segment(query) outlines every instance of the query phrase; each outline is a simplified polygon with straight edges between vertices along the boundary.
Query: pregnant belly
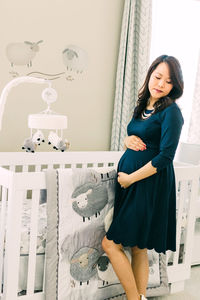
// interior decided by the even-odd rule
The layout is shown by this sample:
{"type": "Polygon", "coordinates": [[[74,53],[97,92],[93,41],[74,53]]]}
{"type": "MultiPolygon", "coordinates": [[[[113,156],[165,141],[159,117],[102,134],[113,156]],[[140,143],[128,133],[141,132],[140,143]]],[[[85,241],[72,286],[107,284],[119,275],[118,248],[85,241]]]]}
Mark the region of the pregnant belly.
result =
{"type": "Polygon", "coordinates": [[[118,171],[127,173],[129,174],[137,170],[153,159],[159,152],[159,151],[160,150],[156,149],[149,148],[143,151],[136,151],[129,149],[126,150],[122,156],[119,162],[118,167],[118,171]]]}

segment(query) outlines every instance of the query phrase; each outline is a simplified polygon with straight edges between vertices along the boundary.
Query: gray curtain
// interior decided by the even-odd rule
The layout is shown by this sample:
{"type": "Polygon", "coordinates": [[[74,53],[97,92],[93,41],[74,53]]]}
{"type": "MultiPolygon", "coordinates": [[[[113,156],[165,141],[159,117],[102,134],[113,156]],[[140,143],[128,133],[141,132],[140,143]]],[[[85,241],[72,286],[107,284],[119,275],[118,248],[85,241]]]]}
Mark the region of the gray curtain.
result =
{"type": "Polygon", "coordinates": [[[197,71],[195,87],[192,105],[192,110],[190,120],[190,122],[188,134],[188,142],[191,143],[196,144],[200,144],[200,101],[200,51],[199,53],[199,57],[197,71]]]}
{"type": "Polygon", "coordinates": [[[150,41],[151,35],[152,2],[151,0],[125,0],[122,25],[118,61],[114,107],[112,128],[111,145],[111,150],[116,151],[123,150],[123,142],[126,135],[126,129],[132,115],[137,99],[139,89],[142,85],[149,65],[150,41]]]}

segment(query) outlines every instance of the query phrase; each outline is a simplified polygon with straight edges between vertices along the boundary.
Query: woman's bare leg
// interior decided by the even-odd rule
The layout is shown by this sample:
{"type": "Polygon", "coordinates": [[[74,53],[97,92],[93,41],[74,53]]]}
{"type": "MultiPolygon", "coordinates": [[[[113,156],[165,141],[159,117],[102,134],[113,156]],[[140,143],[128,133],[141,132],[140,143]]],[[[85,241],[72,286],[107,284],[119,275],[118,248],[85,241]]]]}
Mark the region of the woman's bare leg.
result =
{"type": "Polygon", "coordinates": [[[115,272],[119,279],[126,293],[127,299],[130,300],[139,300],[140,298],[137,288],[131,264],[128,259],[125,253],[124,253],[122,245],[116,244],[112,241],[108,240],[105,236],[102,242],[102,246],[104,250],[108,256],[115,272]]]}
{"type": "Polygon", "coordinates": [[[135,279],[135,280],[139,294],[144,294],[142,295],[146,296],[146,290],[148,282],[149,270],[149,264],[148,260],[147,249],[140,249],[136,246],[131,249],[132,251],[132,268],[135,279]]]}

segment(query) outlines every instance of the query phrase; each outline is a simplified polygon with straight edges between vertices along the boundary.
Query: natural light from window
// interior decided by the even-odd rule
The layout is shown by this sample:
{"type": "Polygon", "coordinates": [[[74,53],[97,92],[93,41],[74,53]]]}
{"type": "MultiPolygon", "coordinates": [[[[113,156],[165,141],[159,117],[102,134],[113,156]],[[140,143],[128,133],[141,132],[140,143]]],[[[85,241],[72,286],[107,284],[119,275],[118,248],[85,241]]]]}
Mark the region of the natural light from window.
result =
{"type": "Polygon", "coordinates": [[[182,67],[185,86],[184,90],[184,94],[178,102],[183,114],[185,122],[182,132],[181,139],[183,141],[187,141],[188,131],[193,99],[198,60],[200,53],[200,0],[153,0],[152,32],[151,49],[150,61],[152,62],[156,57],[162,54],[174,55],[180,62],[182,67]]]}

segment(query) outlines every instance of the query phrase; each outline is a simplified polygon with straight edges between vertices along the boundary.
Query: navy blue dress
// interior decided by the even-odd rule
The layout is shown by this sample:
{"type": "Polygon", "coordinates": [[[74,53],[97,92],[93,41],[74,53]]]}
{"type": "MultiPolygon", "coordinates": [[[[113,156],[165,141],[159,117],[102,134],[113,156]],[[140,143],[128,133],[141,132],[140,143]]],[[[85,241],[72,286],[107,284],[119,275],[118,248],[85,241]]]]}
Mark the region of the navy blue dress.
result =
{"type": "Polygon", "coordinates": [[[173,160],[178,143],[183,123],[183,118],[180,110],[175,102],[162,111],[154,114],[149,118],[145,120],[132,118],[127,128],[128,135],[135,135],[141,138],[148,148],[143,151],[136,151],[129,149],[125,151],[120,160],[118,166],[118,172],[132,173],[151,161],[152,165],[157,168],[157,173],[153,175],[134,183],[126,189],[122,188],[118,182],[116,184],[116,193],[114,207],[114,214],[112,223],[106,235],[109,240],[113,240],[117,244],[121,243],[124,246],[137,246],[140,248],[155,249],[155,251],[165,253],[166,250],[176,251],[176,197],[175,180],[173,164],[173,160]]]}

